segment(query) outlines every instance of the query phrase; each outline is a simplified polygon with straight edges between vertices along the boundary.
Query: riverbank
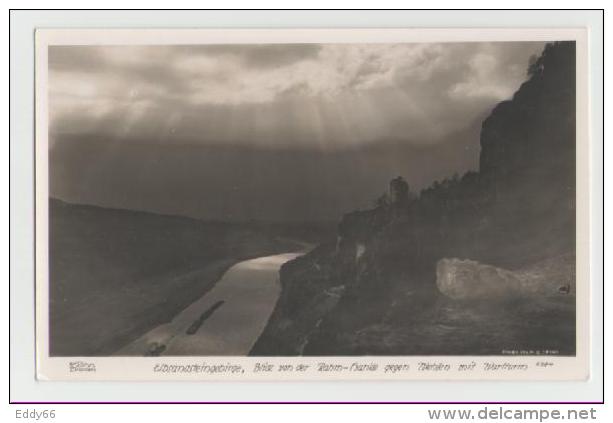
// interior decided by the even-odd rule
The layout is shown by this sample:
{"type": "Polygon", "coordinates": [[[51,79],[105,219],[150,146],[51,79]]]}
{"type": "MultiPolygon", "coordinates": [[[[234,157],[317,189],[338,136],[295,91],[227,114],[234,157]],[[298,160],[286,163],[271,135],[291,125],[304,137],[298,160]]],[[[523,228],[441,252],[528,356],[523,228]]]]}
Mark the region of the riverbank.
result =
{"type": "Polygon", "coordinates": [[[178,313],[171,320],[156,327],[118,351],[115,356],[145,356],[149,355],[180,356],[246,356],[262,332],[277,302],[281,290],[279,280],[279,268],[285,263],[299,256],[302,252],[295,252],[262,257],[239,262],[226,271],[219,281],[207,292],[178,313]]]}
{"type": "Polygon", "coordinates": [[[213,288],[222,275],[234,264],[249,259],[284,252],[301,250],[302,246],[286,239],[280,239],[272,234],[259,232],[248,225],[201,221],[187,218],[132,211],[69,204],[54,200],[50,200],[50,279],[49,283],[50,329],[50,356],[105,356],[110,355],[154,328],[170,320],[189,305],[213,288]]]}

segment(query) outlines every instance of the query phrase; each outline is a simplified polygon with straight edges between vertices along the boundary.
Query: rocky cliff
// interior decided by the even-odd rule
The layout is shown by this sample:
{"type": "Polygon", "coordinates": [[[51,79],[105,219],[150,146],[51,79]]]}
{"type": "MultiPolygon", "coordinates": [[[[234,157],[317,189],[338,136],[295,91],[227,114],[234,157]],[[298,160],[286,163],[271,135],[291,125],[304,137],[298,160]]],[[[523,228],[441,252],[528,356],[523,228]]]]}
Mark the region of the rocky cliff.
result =
{"type": "Polygon", "coordinates": [[[575,215],[575,45],[571,41],[548,44],[541,55],[529,65],[528,78],[511,99],[497,105],[481,126],[480,171],[436,182],[417,197],[394,201],[379,200],[375,209],[348,213],[339,223],[337,244],[323,244],[306,256],[286,264],[281,271],[282,294],[266,329],[252,350],[252,355],[316,355],[499,354],[506,350],[519,350],[537,353],[544,348],[559,354],[575,354],[575,308],[574,291],[554,284],[574,278],[575,215]],[[444,290],[461,282],[464,290],[474,285],[484,290],[479,294],[447,295],[444,290]],[[494,277],[513,286],[488,291],[494,277]],[[459,274],[475,279],[477,285],[454,279],[459,274]],[[538,286],[548,286],[553,295],[544,295],[538,286]],[[462,272],[448,273],[459,269],[458,263],[463,263],[462,272]]]}

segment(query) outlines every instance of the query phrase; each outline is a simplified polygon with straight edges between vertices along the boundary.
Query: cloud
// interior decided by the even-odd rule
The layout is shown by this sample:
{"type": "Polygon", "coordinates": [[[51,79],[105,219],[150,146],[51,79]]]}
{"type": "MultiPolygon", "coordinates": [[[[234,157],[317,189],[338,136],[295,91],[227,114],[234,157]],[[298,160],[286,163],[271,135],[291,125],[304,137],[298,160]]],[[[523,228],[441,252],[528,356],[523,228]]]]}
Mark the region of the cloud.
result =
{"type": "Polygon", "coordinates": [[[79,71],[95,71],[101,66],[107,65],[99,47],[94,48],[87,46],[51,46],[48,51],[48,66],[50,71],[66,71],[70,72],[79,71]]]}
{"type": "Polygon", "coordinates": [[[319,44],[255,44],[251,45],[220,45],[198,46],[182,46],[179,51],[188,55],[201,55],[206,56],[229,57],[235,58],[242,62],[245,66],[265,69],[281,67],[305,60],[316,59],[321,47],[319,44]]]}
{"type": "Polygon", "coordinates": [[[529,56],[541,52],[543,43],[529,43],[363,44],[235,45],[179,46],[54,46],[49,49],[51,131],[58,140],[63,133],[105,134],[131,141],[153,140],[157,142],[215,144],[225,143],[258,145],[264,148],[307,148],[328,149],[351,148],[385,139],[403,139],[413,143],[432,143],[473,123],[498,102],[511,96],[525,78],[529,56]]]}
{"type": "Polygon", "coordinates": [[[426,186],[434,180],[477,167],[480,123],[497,102],[511,97],[525,79],[529,58],[541,51],[544,43],[445,43],[441,44],[365,44],[165,46],[54,46],[49,49],[50,194],[70,201],[218,219],[314,220],[335,219],[345,211],[368,206],[392,177],[403,174],[415,190],[426,186]]]}

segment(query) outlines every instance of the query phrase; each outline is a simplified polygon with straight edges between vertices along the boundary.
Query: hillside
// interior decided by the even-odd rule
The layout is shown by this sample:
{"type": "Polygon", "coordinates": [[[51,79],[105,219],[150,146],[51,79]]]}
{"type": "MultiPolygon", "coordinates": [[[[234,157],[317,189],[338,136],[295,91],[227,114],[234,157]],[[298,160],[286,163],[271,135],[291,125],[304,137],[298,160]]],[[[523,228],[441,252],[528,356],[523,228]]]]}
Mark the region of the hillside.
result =
{"type": "Polygon", "coordinates": [[[250,224],[236,224],[201,221],[182,217],[159,215],[150,213],[70,204],[52,198],[49,204],[50,232],[50,356],[79,356],[108,355],[152,328],[171,319],[177,313],[210,289],[227,268],[238,261],[248,258],[295,250],[300,247],[290,241],[282,241],[269,232],[264,232],[250,224]]]}
{"type": "Polygon", "coordinates": [[[375,208],[346,214],[339,224],[337,242],[323,244],[309,254],[284,265],[281,271],[282,294],[266,329],[251,352],[252,355],[482,355],[507,353],[511,350],[533,355],[545,350],[554,354],[571,355],[575,354],[575,304],[574,281],[575,216],[575,45],[571,41],[548,44],[541,56],[530,65],[527,80],[510,100],[498,104],[484,121],[481,129],[479,170],[437,182],[417,195],[398,195],[397,185],[391,185],[390,194],[381,198],[375,208]],[[489,283],[497,277],[521,282],[522,289],[516,288],[511,295],[465,295],[468,299],[451,298],[437,287],[437,271],[441,263],[459,263],[471,272],[488,271],[491,276],[481,283],[489,283]]]}

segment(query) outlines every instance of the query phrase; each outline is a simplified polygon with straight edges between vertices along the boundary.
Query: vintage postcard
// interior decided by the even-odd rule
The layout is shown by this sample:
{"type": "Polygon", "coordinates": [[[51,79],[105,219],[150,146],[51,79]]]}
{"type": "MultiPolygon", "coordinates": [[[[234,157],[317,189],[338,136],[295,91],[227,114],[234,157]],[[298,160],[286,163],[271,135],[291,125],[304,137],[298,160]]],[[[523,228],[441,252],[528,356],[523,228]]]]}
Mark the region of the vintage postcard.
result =
{"type": "Polygon", "coordinates": [[[37,376],[41,380],[582,380],[589,378],[589,165],[587,35],[583,29],[287,29],[271,30],[39,29],[36,35],[36,251],[37,376]]]}

